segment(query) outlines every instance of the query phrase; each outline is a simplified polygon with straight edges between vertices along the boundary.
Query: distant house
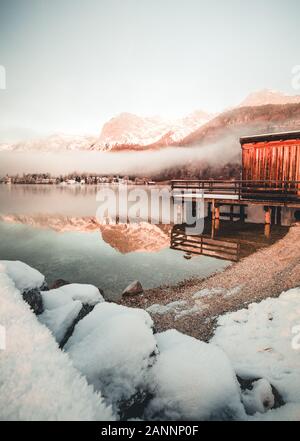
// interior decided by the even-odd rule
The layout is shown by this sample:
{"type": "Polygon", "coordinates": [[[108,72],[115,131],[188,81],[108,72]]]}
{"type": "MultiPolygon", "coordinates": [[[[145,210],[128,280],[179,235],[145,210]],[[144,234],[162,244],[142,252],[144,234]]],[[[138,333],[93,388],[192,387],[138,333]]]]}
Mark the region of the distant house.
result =
{"type": "Polygon", "coordinates": [[[146,185],[148,181],[148,179],[144,177],[145,178],[142,178],[136,177],[134,181],[135,184],[138,185],[146,185]]]}
{"type": "Polygon", "coordinates": [[[300,196],[300,131],[295,132],[277,133],[246,137],[240,139],[242,150],[242,181],[251,181],[257,188],[262,187],[268,187],[275,192],[286,191],[291,195],[293,194],[300,196]]]}

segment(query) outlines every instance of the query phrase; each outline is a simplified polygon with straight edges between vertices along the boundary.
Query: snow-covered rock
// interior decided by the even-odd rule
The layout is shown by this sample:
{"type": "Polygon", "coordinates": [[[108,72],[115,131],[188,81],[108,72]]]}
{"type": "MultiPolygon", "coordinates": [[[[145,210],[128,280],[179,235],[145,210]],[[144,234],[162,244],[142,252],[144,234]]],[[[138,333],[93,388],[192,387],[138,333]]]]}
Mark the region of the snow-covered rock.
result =
{"type": "Polygon", "coordinates": [[[300,339],[300,288],[296,288],[281,294],[280,298],[269,298],[259,303],[252,304],[246,309],[227,314],[219,318],[216,332],[212,342],[224,350],[232,362],[237,374],[242,378],[263,378],[276,388],[286,405],[268,412],[256,414],[255,419],[291,419],[292,415],[300,420],[300,352],[297,343],[300,339]]]}
{"type": "Polygon", "coordinates": [[[63,347],[72,334],[77,323],[90,313],[96,304],[105,301],[98,288],[92,285],[82,284],[68,284],[52,290],[41,292],[44,311],[39,317],[41,322],[48,326],[59,344],[63,347]]]}
{"type": "Polygon", "coordinates": [[[45,309],[49,310],[63,306],[73,300],[74,301],[78,300],[84,304],[88,304],[93,306],[100,302],[104,302],[104,299],[100,292],[98,288],[92,285],[86,284],[68,284],[56,289],[45,291],[41,293],[45,309]]]}
{"type": "Polygon", "coordinates": [[[149,378],[155,397],[150,403],[147,411],[148,417],[172,420],[196,420],[219,419],[229,419],[244,418],[244,409],[241,402],[241,392],[233,369],[229,360],[223,351],[214,345],[204,343],[186,335],[182,334],[175,330],[170,330],[156,335],[159,353],[155,364],[151,370],[149,378]]]}
{"type": "Polygon", "coordinates": [[[75,367],[85,375],[89,383],[102,392],[108,403],[112,403],[117,410],[121,400],[127,400],[139,391],[144,386],[146,373],[154,358],[152,355],[156,353],[156,342],[152,330],[152,321],[150,317],[145,311],[126,307],[110,303],[101,303],[96,305],[92,312],[79,322],[76,326],[73,334],[66,344],[65,349],[72,360],[75,367]]]}
{"type": "MultiPolygon", "coordinates": [[[[0,350],[0,420],[110,420],[114,419],[111,409],[104,404],[100,394],[93,391],[92,387],[88,385],[86,379],[75,369],[67,355],[59,349],[48,329],[40,323],[23,300],[20,292],[7,274],[2,271],[0,275],[0,292],[1,296],[0,307],[1,326],[6,329],[6,350],[0,350]]],[[[25,270],[25,280],[28,281],[28,272],[25,270]]],[[[18,276],[17,280],[20,286],[21,280],[18,276]]],[[[15,271],[11,272],[15,275],[15,271]]]]}
{"type": "Polygon", "coordinates": [[[37,315],[42,314],[44,310],[42,298],[39,288],[23,291],[22,295],[24,300],[29,304],[33,312],[37,315]]]}
{"type": "MultiPolygon", "coordinates": [[[[41,293],[45,310],[39,317],[40,323],[23,300],[24,293],[39,290],[45,278],[37,271],[20,262],[0,261],[0,325],[6,329],[6,350],[0,350],[0,419],[35,420],[90,420],[113,419],[111,404],[118,417],[128,418],[135,417],[158,420],[197,420],[230,419],[271,420],[300,420],[300,288],[293,289],[276,298],[270,298],[245,309],[219,317],[215,335],[209,345],[172,329],[153,336],[153,322],[147,311],[105,302],[98,289],[91,285],[71,284],[41,293]],[[65,351],[60,351],[49,330],[65,351]],[[237,378],[242,386],[241,391],[237,378]]],[[[154,314],[175,313],[175,319],[202,308],[201,299],[211,295],[211,290],[202,290],[194,295],[195,306],[187,310],[187,301],[178,301],[165,305],[153,305],[147,310],[154,314]]]]}
{"type": "Polygon", "coordinates": [[[82,308],[82,303],[78,300],[74,301],[71,301],[62,306],[52,309],[45,310],[39,317],[40,322],[46,325],[50,330],[58,343],[62,342],[68,330],[74,322],[82,308]]]}
{"type": "Polygon", "coordinates": [[[0,273],[5,273],[12,279],[16,286],[16,288],[22,292],[34,289],[41,288],[45,281],[45,277],[40,272],[24,263],[19,261],[14,261],[0,260],[0,273]]]}
{"type": "Polygon", "coordinates": [[[273,394],[272,387],[269,382],[265,379],[261,379],[254,382],[252,390],[246,390],[242,395],[242,400],[247,413],[250,415],[252,415],[258,412],[264,413],[273,408],[275,403],[275,398],[273,394]]]}

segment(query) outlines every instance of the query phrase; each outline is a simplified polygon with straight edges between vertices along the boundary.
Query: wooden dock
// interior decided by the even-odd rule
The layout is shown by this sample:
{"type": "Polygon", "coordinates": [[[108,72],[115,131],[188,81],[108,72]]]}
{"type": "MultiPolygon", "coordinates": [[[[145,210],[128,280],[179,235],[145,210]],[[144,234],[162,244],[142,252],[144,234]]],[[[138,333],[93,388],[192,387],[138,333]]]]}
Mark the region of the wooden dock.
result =
{"type": "Polygon", "coordinates": [[[171,183],[172,192],[174,200],[178,200],[183,202],[188,201],[195,203],[201,199],[208,203],[208,216],[213,220],[218,220],[222,217],[226,216],[233,220],[237,218],[244,221],[246,217],[245,210],[246,207],[253,204],[263,206],[265,213],[265,224],[269,224],[280,223],[282,208],[291,208],[296,210],[300,209],[300,181],[274,181],[216,180],[173,180],[171,183]],[[230,206],[230,213],[221,213],[221,206],[230,206]],[[234,212],[235,206],[239,206],[239,213],[234,212]]]}
{"type": "Polygon", "coordinates": [[[174,197],[183,197],[187,199],[196,199],[202,197],[210,202],[215,201],[221,202],[225,204],[244,205],[251,203],[262,205],[281,206],[285,206],[291,208],[300,208],[300,181],[264,181],[224,180],[171,180],[171,186],[174,197]]]}

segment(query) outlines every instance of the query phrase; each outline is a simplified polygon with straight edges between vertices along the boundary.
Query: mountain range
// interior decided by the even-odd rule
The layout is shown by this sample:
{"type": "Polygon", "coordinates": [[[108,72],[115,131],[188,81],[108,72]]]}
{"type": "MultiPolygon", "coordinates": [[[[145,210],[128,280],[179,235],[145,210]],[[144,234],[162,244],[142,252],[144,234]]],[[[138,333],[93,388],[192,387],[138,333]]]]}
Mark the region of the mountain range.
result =
{"type": "Polygon", "coordinates": [[[173,146],[199,146],[231,140],[231,142],[237,143],[240,136],[260,133],[300,129],[300,96],[289,96],[279,92],[268,90],[263,90],[251,94],[236,107],[215,115],[210,114],[200,110],[180,119],[170,120],[156,116],[152,117],[142,117],[129,113],[122,113],[106,122],[103,126],[99,137],[89,136],[75,136],[60,134],[54,134],[49,137],[8,144],[0,144],[0,151],[45,151],[58,152],[63,150],[72,151],[140,151],[158,149],[173,146]]]}

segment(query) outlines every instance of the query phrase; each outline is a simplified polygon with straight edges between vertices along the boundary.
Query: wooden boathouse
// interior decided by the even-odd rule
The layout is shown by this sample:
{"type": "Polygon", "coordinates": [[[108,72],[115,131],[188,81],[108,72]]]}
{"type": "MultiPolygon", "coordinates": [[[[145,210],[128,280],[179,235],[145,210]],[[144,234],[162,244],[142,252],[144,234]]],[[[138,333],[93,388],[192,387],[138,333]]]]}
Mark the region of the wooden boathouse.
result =
{"type": "Polygon", "coordinates": [[[220,206],[230,206],[230,214],[232,219],[237,216],[234,212],[234,206],[240,207],[239,219],[245,219],[245,206],[252,204],[258,204],[263,206],[265,210],[265,224],[280,223],[281,207],[300,209],[300,131],[294,132],[276,133],[244,137],[240,139],[242,151],[242,171],[240,180],[173,180],[171,184],[174,196],[194,201],[201,196],[209,203],[209,215],[214,219],[220,219],[220,206]]]}
{"type": "MultiPolygon", "coordinates": [[[[300,195],[300,132],[290,132],[286,133],[280,133],[246,137],[241,138],[242,154],[242,180],[246,182],[253,182],[253,191],[260,189],[258,183],[262,182],[265,190],[274,188],[274,196],[280,197],[282,195],[283,199],[295,197],[296,200],[300,195]]],[[[246,191],[245,196],[248,196],[246,191]]]]}

